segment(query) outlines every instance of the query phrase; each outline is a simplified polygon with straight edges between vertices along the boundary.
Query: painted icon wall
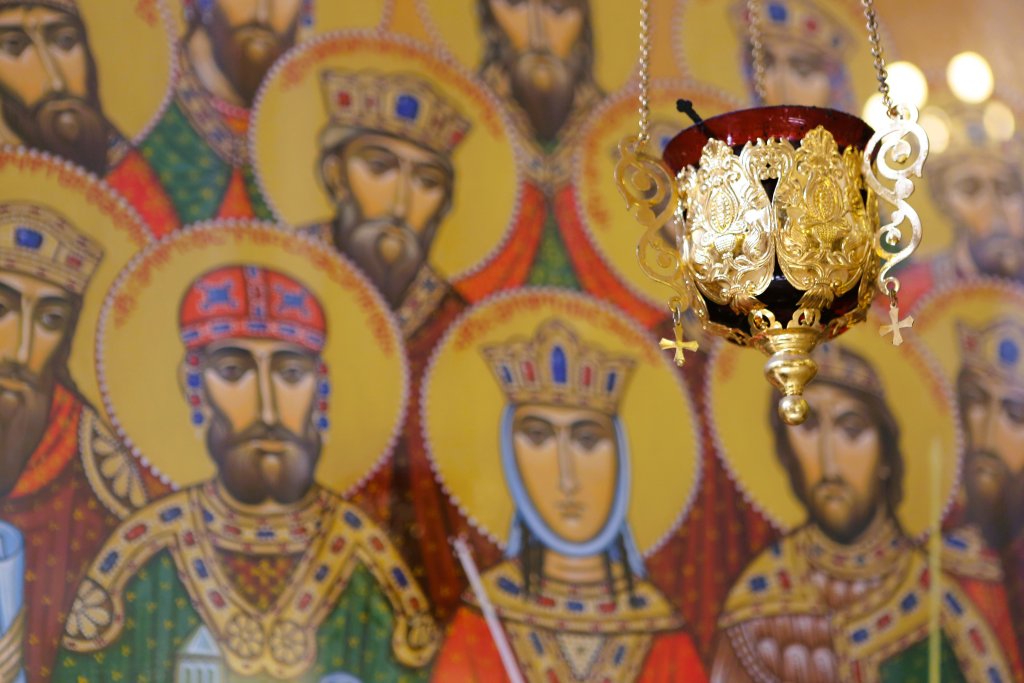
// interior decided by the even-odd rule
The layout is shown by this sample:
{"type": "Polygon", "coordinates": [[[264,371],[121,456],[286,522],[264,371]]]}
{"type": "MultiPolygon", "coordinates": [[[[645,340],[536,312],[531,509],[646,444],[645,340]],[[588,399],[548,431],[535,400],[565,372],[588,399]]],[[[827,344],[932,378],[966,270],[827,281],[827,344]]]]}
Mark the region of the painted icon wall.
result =
{"type": "MultiPolygon", "coordinates": [[[[938,665],[939,681],[1024,681],[1024,194],[1020,122],[1024,93],[1013,7],[985,0],[953,22],[953,3],[878,3],[887,59],[915,63],[928,90],[921,112],[934,149],[917,195],[928,233],[919,257],[903,269],[903,296],[916,322],[898,349],[882,342],[879,316],[818,351],[819,374],[807,392],[812,414],[802,427],[783,425],[758,354],[717,341],[687,318],[686,333],[701,345],[679,369],[658,342],[673,335],[667,293],[645,277],[634,257],[639,229],[623,209],[612,177],[619,140],[637,127],[637,0],[0,0],[0,682],[365,683],[372,681],[925,681],[938,665]],[[986,90],[984,71],[947,79],[947,62],[965,49],[982,53],[995,76],[986,90]]],[[[702,117],[760,104],[792,103],[862,113],[877,85],[859,1],[762,0],[766,93],[756,96],[745,1],[651,0],[650,146],[655,153],[690,122],[675,106],[684,97],[702,117]]]]}

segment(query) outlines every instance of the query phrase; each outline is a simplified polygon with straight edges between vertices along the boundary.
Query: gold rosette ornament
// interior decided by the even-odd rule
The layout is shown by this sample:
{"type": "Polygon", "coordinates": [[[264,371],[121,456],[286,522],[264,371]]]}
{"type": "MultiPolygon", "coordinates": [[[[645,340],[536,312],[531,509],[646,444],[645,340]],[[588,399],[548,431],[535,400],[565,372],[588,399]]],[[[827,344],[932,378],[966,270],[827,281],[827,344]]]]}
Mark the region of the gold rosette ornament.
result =
{"type": "MultiPolygon", "coordinates": [[[[675,290],[669,302],[676,328],[675,340],[663,340],[662,348],[675,350],[678,365],[694,344],[683,339],[681,320],[684,309],[692,308],[704,330],[739,345],[757,348],[769,355],[764,374],[782,394],[778,407],[786,423],[798,424],[806,418],[808,407],[801,393],[818,371],[810,351],[865,319],[877,288],[890,300],[889,323],[881,329],[898,346],[912,318],[900,319],[898,304],[899,282],[889,270],[910,256],[921,240],[921,221],[907,202],[928,152],[928,141],[912,107],[891,104],[875,27],[870,34],[881,86],[892,123],[888,130],[875,132],[860,119],[836,110],[802,106],[758,107],[701,120],[689,102],[681,99],[677,106],[696,122],[668,143],[660,160],[646,153],[649,131],[645,55],[649,50],[646,39],[641,59],[640,133],[622,141],[615,178],[631,212],[646,230],[638,245],[639,262],[647,275],[675,290]],[[878,198],[891,205],[891,222],[880,227],[878,198]]],[[[759,7],[755,0],[749,14],[757,18],[759,7]]],[[[876,22],[868,2],[869,28],[876,22]]],[[[752,44],[758,47],[755,19],[752,44]]],[[[645,6],[641,25],[648,23],[645,6]]]]}

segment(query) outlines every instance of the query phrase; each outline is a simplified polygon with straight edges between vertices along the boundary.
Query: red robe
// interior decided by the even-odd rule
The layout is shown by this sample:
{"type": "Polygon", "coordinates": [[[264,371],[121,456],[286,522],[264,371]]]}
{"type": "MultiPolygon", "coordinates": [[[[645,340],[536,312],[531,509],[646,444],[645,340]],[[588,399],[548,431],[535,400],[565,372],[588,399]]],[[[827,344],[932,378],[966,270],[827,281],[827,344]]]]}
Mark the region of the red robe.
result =
{"type": "MultiPolygon", "coordinates": [[[[703,664],[690,636],[682,628],[682,621],[652,585],[641,581],[633,597],[646,603],[641,607],[631,606],[626,592],[620,591],[617,599],[595,595],[589,597],[573,592],[569,593],[576,609],[566,610],[566,598],[557,590],[524,600],[521,595],[507,592],[521,588],[519,569],[514,563],[506,562],[484,576],[484,585],[502,623],[504,635],[516,655],[520,674],[531,683],[572,683],[585,680],[597,683],[647,683],[698,682],[707,680],[703,664]]],[[[453,620],[434,669],[432,680],[439,683],[452,681],[489,683],[509,681],[496,646],[484,618],[475,607],[462,607],[453,620]]]]}
{"type": "Polygon", "coordinates": [[[110,441],[110,435],[99,422],[93,410],[61,385],[56,385],[47,429],[10,494],[0,501],[0,519],[16,527],[25,539],[25,592],[26,624],[23,647],[24,669],[29,683],[49,682],[64,622],[80,580],[110,531],[120,522],[118,516],[145,499],[145,485],[127,454],[117,448],[111,455],[104,449],[93,450],[95,439],[110,441]],[[120,458],[124,468],[109,479],[98,467],[99,459],[120,458]],[[84,433],[91,442],[84,444],[80,438],[84,433]]]}
{"type": "Polygon", "coordinates": [[[175,208],[153,169],[138,150],[130,148],[121,157],[116,165],[111,168],[105,179],[114,189],[118,191],[139,214],[154,236],[159,238],[180,227],[180,221],[175,208]]]}

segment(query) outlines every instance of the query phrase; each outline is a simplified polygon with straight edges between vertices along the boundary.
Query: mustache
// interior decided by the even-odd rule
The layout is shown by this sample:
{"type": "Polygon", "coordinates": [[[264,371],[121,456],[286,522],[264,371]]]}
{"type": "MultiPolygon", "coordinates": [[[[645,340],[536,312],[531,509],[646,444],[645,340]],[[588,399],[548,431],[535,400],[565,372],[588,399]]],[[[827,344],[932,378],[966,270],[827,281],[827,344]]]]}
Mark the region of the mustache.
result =
{"type": "Polygon", "coordinates": [[[23,365],[6,361],[0,362],[0,379],[18,381],[26,384],[34,388],[40,387],[43,379],[23,365]]]}
{"type": "Polygon", "coordinates": [[[263,422],[259,422],[232,436],[227,445],[231,447],[241,446],[253,441],[277,441],[297,444],[301,443],[301,437],[280,425],[269,425],[263,422]]]}

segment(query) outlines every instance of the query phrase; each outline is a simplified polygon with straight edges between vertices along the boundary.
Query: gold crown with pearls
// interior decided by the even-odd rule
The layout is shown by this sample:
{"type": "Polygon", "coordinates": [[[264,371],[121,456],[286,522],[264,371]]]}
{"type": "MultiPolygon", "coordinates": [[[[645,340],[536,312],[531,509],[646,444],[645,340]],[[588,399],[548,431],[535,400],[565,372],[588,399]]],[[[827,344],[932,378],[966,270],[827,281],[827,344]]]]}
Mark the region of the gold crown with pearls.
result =
{"type": "Polygon", "coordinates": [[[617,414],[619,405],[635,366],[635,361],[629,357],[611,354],[582,341],[571,327],[558,320],[550,320],[540,325],[532,339],[517,337],[504,343],[485,347],[482,352],[507,399],[512,405],[535,404],[591,409],[610,415],[617,414]]]}
{"type": "Polygon", "coordinates": [[[28,275],[59,286],[74,294],[81,296],[102,258],[104,252],[99,244],[81,233],[59,214],[48,208],[25,202],[0,202],[0,270],[28,275]]]}
{"type": "Polygon", "coordinates": [[[814,382],[821,381],[840,386],[857,390],[880,398],[884,398],[884,391],[879,374],[867,359],[843,345],[833,342],[818,346],[810,355],[818,367],[814,382]]]}
{"type": "MultiPolygon", "coordinates": [[[[820,7],[823,2],[812,2],[808,0],[767,0],[762,6],[761,27],[762,35],[766,37],[776,37],[785,42],[795,41],[810,45],[824,52],[836,54],[845,51],[851,42],[849,32],[843,24],[820,7]]],[[[747,11],[747,2],[744,0],[733,5],[733,23],[739,35],[746,36],[749,30],[749,23],[747,11]]]]}
{"type": "Polygon", "coordinates": [[[983,326],[975,327],[958,320],[956,325],[960,343],[962,366],[1017,383],[1024,383],[1024,323],[1009,317],[1003,317],[983,326]]]}
{"type": "Polygon", "coordinates": [[[26,6],[39,5],[48,7],[69,13],[77,17],[80,13],[77,4],[77,0],[0,0],[0,10],[14,6],[26,6]]]}
{"type": "Polygon", "coordinates": [[[353,128],[365,129],[390,135],[412,142],[444,156],[449,156],[470,130],[471,124],[454,105],[425,80],[411,74],[384,74],[368,70],[358,72],[335,70],[327,70],[321,73],[322,92],[329,120],[321,135],[320,143],[321,149],[330,149],[347,136],[353,128]]]}

